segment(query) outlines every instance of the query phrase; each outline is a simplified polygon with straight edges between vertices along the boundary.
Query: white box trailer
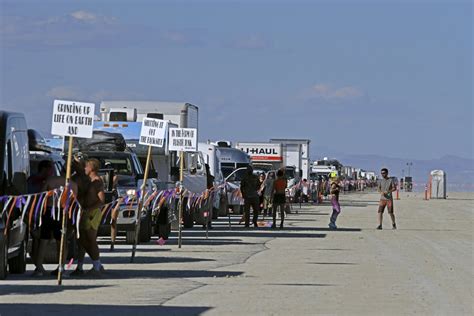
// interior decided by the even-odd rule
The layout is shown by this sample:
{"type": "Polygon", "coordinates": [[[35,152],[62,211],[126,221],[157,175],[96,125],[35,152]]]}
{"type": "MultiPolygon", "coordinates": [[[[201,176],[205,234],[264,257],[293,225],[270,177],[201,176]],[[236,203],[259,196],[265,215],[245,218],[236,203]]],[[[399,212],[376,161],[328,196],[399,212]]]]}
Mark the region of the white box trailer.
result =
{"type": "Polygon", "coordinates": [[[199,118],[198,113],[198,107],[192,104],[185,102],[173,102],[151,101],[103,101],[100,105],[100,115],[102,121],[134,121],[141,122],[144,117],[148,117],[166,120],[178,125],[181,128],[194,128],[198,129],[198,122],[199,118]]]}
{"type": "Polygon", "coordinates": [[[309,155],[310,147],[310,139],[271,139],[270,142],[271,143],[281,144],[282,148],[283,165],[289,167],[293,166],[294,167],[299,178],[304,179],[309,179],[310,173],[310,168],[311,168],[309,155]]]}
{"type": "Polygon", "coordinates": [[[235,147],[249,155],[252,161],[252,164],[257,167],[260,165],[263,166],[269,166],[266,168],[270,168],[274,170],[278,169],[282,167],[283,157],[282,148],[281,144],[274,143],[254,142],[238,142],[235,147]]]}

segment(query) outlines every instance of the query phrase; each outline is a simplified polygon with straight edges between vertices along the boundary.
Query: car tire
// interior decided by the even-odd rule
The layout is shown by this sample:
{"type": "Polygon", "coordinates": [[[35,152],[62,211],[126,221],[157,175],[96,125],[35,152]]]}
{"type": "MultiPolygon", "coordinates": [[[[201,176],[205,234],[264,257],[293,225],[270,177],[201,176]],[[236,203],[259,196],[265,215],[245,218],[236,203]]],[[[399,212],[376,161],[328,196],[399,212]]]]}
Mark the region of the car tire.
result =
{"type": "Polygon", "coordinates": [[[194,226],[194,217],[192,212],[190,211],[183,211],[183,227],[186,228],[193,228],[194,226]]]}
{"type": "Polygon", "coordinates": [[[148,214],[144,220],[140,223],[139,240],[141,242],[149,242],[151,239],[152,229],[152,225],[150,215],[148,214]]]}
{"type": "Polygon", "coordinates": [[[25,273],[26,269],[26,265],[27,247],[26,243],[28,243],[24,240],[23,240],[19,249],[18,252],[17,256],[12,258],[8,261],[9,263],[9,269],[10,273],[15,274],[21,274],[25,273]]]}
{"type": "Polygon", "coordinates": [[[134,244],[135,238],[135,230],[131,230],[133,231],[126,231],[126,243],[129,244],[134,244]]]}
{"type": "Polygon", "coordinates": [[[0,232],[0,279],[2,280],[6,279],[8,272],[8,241],[3,234],[3,232],[0,232]]]}

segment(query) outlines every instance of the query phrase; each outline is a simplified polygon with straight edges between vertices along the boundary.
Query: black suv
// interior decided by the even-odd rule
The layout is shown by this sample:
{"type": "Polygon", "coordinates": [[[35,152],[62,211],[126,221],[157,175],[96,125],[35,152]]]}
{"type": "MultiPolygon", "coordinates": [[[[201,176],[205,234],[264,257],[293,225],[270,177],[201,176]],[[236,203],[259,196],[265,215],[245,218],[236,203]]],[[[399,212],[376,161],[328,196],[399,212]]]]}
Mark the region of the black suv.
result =
{"type": "MultiPolygon", "coordinates": [[[[0,196],[9,196],[27,194],[27,181],[30,172],[29,157],[29,149],[26,120],[23,114],[0,111],[0,196]]],[[[28,228],[26,223],[21,220],[21,210],[15,207],[12,212],[11,217],[7,227],[7,212],[3,213],[0,219],[0,279],[5,279],[8,272],[13,273],[24,273],[26,270],[26,254],[28,238],[28,228]],[[9,231],[4,235],[5,230],[9,231]]],[[[4,200],[0,204],[0,212],[4,209],[5,205],[4,200]]]]}

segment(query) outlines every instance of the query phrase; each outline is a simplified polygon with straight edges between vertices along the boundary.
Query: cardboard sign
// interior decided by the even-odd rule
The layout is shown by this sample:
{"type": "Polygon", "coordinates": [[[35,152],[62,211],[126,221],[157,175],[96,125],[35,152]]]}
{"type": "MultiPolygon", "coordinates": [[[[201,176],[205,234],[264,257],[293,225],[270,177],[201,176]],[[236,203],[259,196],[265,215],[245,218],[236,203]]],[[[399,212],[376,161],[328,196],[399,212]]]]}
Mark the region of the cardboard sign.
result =
{"type": "Polygon", "coordinates": [[[197,129],[191,128],[169,128],[169,151],[182,151],[189,152],[187,151],[193,152],[197,151],[197,129]]]}
{"type": "Polygon", "coordinates": [[[139,144],[143,145],[147,145],[155,147],[163,147],[166,137],[167,122],[163,120],[151,118],[147,118],[145,117],[142,122],[142,125],[140,135],[139,144]]]}
{"type": "Polygon", "coordinates": [[[53,106],[53,112],[51,133],[54,135],[75,137],[82,138],[92,138],[94,117],[95,104],[91,103],[87,103],[61,100],[55,100],[53,106]]]}

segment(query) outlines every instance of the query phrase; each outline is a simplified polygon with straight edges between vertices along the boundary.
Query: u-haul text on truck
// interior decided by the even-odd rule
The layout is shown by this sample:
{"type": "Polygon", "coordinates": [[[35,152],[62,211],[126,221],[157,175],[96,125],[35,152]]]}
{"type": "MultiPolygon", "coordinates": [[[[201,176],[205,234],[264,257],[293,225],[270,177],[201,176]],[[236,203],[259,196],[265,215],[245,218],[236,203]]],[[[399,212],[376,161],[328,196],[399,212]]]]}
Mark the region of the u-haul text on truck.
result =
{"type": "Polygon", "coordinates": [[[282,152],[280,144],[262,143],[237,143],[236,148],[240,149],[249,155],[254,162],[282,162],[282,152]]]}

